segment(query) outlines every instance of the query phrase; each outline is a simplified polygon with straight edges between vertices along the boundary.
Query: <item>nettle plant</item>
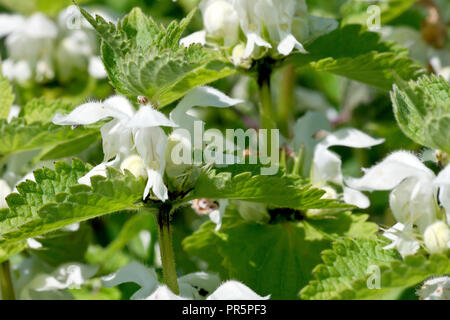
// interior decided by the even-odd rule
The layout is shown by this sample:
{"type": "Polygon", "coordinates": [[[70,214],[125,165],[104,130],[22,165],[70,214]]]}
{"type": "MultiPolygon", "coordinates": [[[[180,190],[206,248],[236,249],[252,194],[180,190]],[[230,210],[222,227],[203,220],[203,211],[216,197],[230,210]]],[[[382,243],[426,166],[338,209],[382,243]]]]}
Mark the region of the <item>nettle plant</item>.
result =
{"type": "MultiPolygon", "coordinates": [[[[141,287],[131,295],[132,299],[358,299],[396,298],[406,289],[420,284],[431,277],[418,292],[423,299],[448,298],[450,195],[450,168],[447,164],[450,150],[450,85],[442,78],[428,75],[421,65],[409,58],[408,51],[390,42],[383,42],[377,33],[367,31],[363,25],[311,16],[305,1],[234,0],[205,0],[199,5],[204,29],[187,36],[185,31],[197,11],[192,11],[185,19],[162,26],[137,8],[115,23],[79,10],[101,38],[101,55],[109,80],[118,94],[103,101],[89,102],[76,107],[59,101],[33,100],[24,106],[16,118],[9,115],[15,97],[6,78],[0,78],[0,172],[5,180],[0,180],[0,281],[2,298],[71,298],[66,289],[79,285],[103,289],[132,281],[141,287]],[[442,170],[436,174],[413,154],[405,151],[394,152],[364,173],[360,179],[344,177],[341,158],[330,149],[335,146],[362,149],[378,146],[384,142],[355,129],[346,127],[334,130],[327,117],[311,111],[294,123],[289,97],[293,95],[295,74],[300,70],[324,71],[390,91],[396,118],[401,129],[409,138],[429,149],[430,157],[442,170]],[[243,103],[207,85],[238,74],[254,77],[257,87],[260,121],[259,132],[266,130],[267,144],[228,153],[206,139],[198,144],[188,133],[206,124],[195,117],[189,109],[196,107],[215,107],[217,111],[243,103]],[[120,212],[128,212],[128,218],[117,238],[105,248],[93,247],[87,251],[90,235],[80,222],[120,212]],[[162,273],[134,261],[124,266],[121,251],[136,235],[158,239],[160,251],[145,249],[160,258],[162,273]],[[390,190],[389,204],[397,224],[384,230],[360,212],[371,205],[363,191],[390,190]],[[81,160],[48,162],[28,175],[13,189],[6,181],[12,181],[23,158],[34,163],[67,158],[82,154],[85,159],[98,159],[99,148],[93,144],[101,138],[104,159],[95,167],[81,160]],[[174,237],[173,217],[184,214],[188,205],[211,219],[185,238],[174,237]],[[24,270],[39,269],[40,265],[22,266],[11,274],[8,261],[19,253],[40,257],[55,269],[44,269],[33,279],[26,276],[24,270]],[[277,104],[272,94],[273,74],[282,70],[283,91],[277,104]],[[193,258],[203,262],[183,270],[198,271],[201,265],[204,272],[177,274],[177,265],[192,264],[193,258]],[[58,265],[59,260],[76,260],[85,255],[89,257],[90,266],[82,264],[58,265]],[[249,159],[262,153],[261,147],[272,161],[249,163],[249,159]],[[208,149],[213,161],[196,156],[208,149]],[[261,174],[270,165],[278,169],[274,174],[261,174]],[[195,161],[180,163],[173,160],[175,155],[195,161]],[[183,252],[176,264],[173,246],[183,252]]],[[[390,7],[388,3],[381,9],[399,15],[408,5],[390,7]]],[[[85,292],[79,288],[70,292],[81,299],[85,292]]]]}

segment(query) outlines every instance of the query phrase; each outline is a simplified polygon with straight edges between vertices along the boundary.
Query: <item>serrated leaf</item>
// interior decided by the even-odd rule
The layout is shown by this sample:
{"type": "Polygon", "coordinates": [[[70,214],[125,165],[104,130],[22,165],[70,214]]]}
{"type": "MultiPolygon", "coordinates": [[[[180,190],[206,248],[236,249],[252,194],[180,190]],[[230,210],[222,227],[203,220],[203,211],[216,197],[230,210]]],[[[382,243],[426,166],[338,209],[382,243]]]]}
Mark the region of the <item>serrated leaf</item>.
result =
{"type": "Polygon", "coordinates": [[[379,10],[381,25],[385,25],[403,13],[413,5],[418,0],[400,0],[378,1],[372,1],[368,2],[355,0],[350,0],[341,7],[342,21],[342,25],[351,24],[357,24],[366,25],[372,13],[368,12],[369,6],[376,6],[379,10]]]}
{"type": "Polygon", "coordinates": [[[23,117],[27,123],[33,123],[37,122],[46,123],[50,123],[55,114],[59,112],[63,114],[68,113],[74,109],[72,105],[65,103],[60,100],[46,101],[46,98],[38,98],[30,101],[24,106],[23,111],[23,117]]]}
{"type": "Polygon", "coordinates": [[[412,81],[408,83],[399,83],[399,87],[395,86],[391,94],[391,99],[393,103],[395,116],[400,127],[405,134],[415,142],[433,149],[439,149],[450,153],[450,86],[445,79],[433,76],[423,76],[416,82],[412,81]]]}
{"type": "Polygon", "coordinates": [[[136,205],[142,197],[145,184],[144,178],[137,179],[130,172],[124,175],[109,167],[107,171],[107,178],[96,176],[91,179],[92,187],[78,184],[78,180],[91,169],[79,160],[74,159],[71,166],[64,162],[55,162],[55,171],[45,168],[34,171],[36,182],[30,181],[23,182],[17,186],[18,192],[10,195],[6,198],[9,208],[0,210],[0,242],[5,243],[15,242],[48,233],[74,223],[83,221],[107,214],[125,210],[133,210],[137,209],[136,205]]]}
{"type": "Polygon", "coordinates": [[[260,172],[261,167],[257,165],[232,165],[221,168],[214,168],[210,170],[202,172],[197,181],[193,190],[187,197],[185,201],[201,198],[241,200],[263,203],[276,207],[299,209],[348,209],[352,207],[333,200],[327,200],[321,199],[325,191],[313,187],[301,178],[297,176],[283,175],[281,170],[275,175],[261,175],[260,172]]]}
{"type": "Polygon", "coordinates": [[[243,282],[261,295],[271,294],[271,299],[298,299],[298,293],[312,278],[312,269],[320,260],[320,251],[330,247],[332,241],[344,236],[372,237],[378,229],[375,224],[366,222],[368,215],[353,215],[347,212],[340,213],[333,218],[311,221],[296,221],[271,224],[260,224],[246,222],[239,217],[239,213],[230,209],[224,217],[221,229],[216,233],[214,223],[210,222],[205,223],[197,232],[183,241],[183,246],[188,253],[207,262],[210,271],[220,272],[223,279],[235,279],[243,282]]]}
{"type": "Polygon", "coordinates": [[[58,126],[51,123],[33,122],[35,123],[26,123],[24,119],[14,119],[9,123],[5,120],[0,120],[0,155],[7,155],[23,151],[35,149],[52,148],[65,143],[70,143],[82,137],[85,137],[89,135],[94,135],[98,133],[98,128],[79,127],[73,130],[70,126],[58,126]]]}
{"type": "Polygon", "coordinates": [[[301,292],[301,298],[306,299],[378,299],[400,289],[404,289],[418,284],[432,276],[436,276],[450,273],[449,254],[438,254],[427,257],[420,255],[408,256],[402,261],[396,250],[384,250],[385,243],[379,240],[367,239],[346,239],[335,242],[332,250],[327,250],[322,253],[323,264],[317,266],[313,271],[315,279],[310,282],[301,292]],[[380,288],[369,288],[367,282],[372,275],[379,276],[380,288]],[[379,274],[373,273],[379,267],[379,274]]]}
{"type": "Polygon", "coordinates": [[[292,63],[301,68],[311,68],[318,71],[324,71],[333,73],[383,89],[390,90],[394,82],[396,74],[399,78],[406,80],[415,79],[426,72],[419,63],[415,62],[408,57],[408,50],[398,47],[392,43],[388,43],[380,42],[380,36],[376,33],[364,31],[360,25],[347,25],[318,38],[310,44],[305,47],[310,54],[294,54],[291,58],[287,59],[287,63],[292,63]]]}
{"type": "MultiPolygon", "coordinates": [[[[1,70],[1,65],[0,67],[0,119],[7,119],[10,111],[10,108],[12,105],[14,101],[14,95],[12,91],[12,88],[8,80],[2,75],[1,70]]],[[[1,64],[1,60],[0,63],[1,64]]]]}
{"type": "Polygon", "coordinates": [[[194,12],[189,15],[179,23],[173,22],[167,27],[157,24],[137,8],[116,25],[105,22],[100,16],[95,19],[82,9],[82,13],[97,31],[102,39],[102,57],[111,82],[118,92],[133,98],[140,96],[146,96],[152,104],[161,108],[182,97],[193,88],[209,83],[228,76],[236,72],[235,68],[221,56],[219,51],[204,48],[199,45],[193,45],[188,48],[179,45],[179,41],[194,12]]]}

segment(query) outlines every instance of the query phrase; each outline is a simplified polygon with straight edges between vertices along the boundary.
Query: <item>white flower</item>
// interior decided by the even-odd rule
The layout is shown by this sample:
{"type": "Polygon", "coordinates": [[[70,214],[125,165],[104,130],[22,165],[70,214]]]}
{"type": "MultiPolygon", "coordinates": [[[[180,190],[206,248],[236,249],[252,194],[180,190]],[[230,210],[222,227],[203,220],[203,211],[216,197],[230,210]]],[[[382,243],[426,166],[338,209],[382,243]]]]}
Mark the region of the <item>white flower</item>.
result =
{"type": "Polygon", "coordinates": [[[271,43],[277,44],[277,49],[280,54],[287,55],[295,48],[302,52],[306,52],[301,44],[292,33],[292,26],[295,14],[299,13],[303,15],[303,19],[307,19],[307,8],[305,0],[281,0],[277,1],[269,0],[258,0],[238,1],[234,0],[233,3],[239,15],[241,27],[247,38],[247,44],[244,57],[250,57],[253,53],[256,46],[272,48],[271,43]],[[263,38],[263,31],[264,27],[268,32],[271,44],[263,38]]]}
{"type": "Polygon", "coordinates": [[[148,179],[144,194],[144,200],[152,190],[157,198],[163,201],[168,200],[168,191],[163,181],[163,176],[165,168],[165,154],[167,142],[167,136],[159,126],[173,127],[177,126],[163,114],[148,105],[142,106],[137,112],[128,100],[121,96],[115,96],[103,102],[92,102],[84,104],[78,107],[65,117],[59,114],[55,115],[53,122],[60,125],[85,125],[92,124],[106,118],[114,118],[101,128],[105,158],[103,163],[93,169],[84,179],[80,179],[80,183],[90,184],[86,180],[94,175],[106,175],[105,171],[107,166],[119,167],[122,161],[132,155],[139,155],[143,160],[148,179]]]}
{"type": "Polygon", "coordinates": [[[371,191],[376,190],[393,190],[390,195],[390,206],[397,221],[403,224],[408,228],[414,225],[418,227],[420,232],[424,232],[426,227],[436,220],[437,208],[436,198],[437,188],[435,184],[436,178],[435,174],[429,169],[415,156],[409,152],[399,151],[388,156],[380,163],[365,171],[365,175],[361,178],[357,179],[347,179],[347,184],[355,189],[371,191]]]}
{"type": "Polygon", "coordinates": [[[313,158],[311,173],[311,182],[317,187],[323,187],[330,182],[343,187],[344,202],[363,208],[367,208],[370,204],[368,199],[365,195],[351,187],[347,187],[344,182],[341,167],[342,163],[340,157],[336,154],[328,149],[333,146],[343,146],[355,148],[368,148],[383,143],[385,139],[375,139],[356,129],[341,129],[327,135],[323,140],[316,145],[313,158]]]}
{"type": "Polygon", "coordinates": [[[429,252],[434,253],[439,253],[444,251],[450,248],[450,230],[447,224],[441,221],[439,221],[432,224],[426,228],[423,236],[425,245],[429,251],[429,252]]]}
{"type": "Polygon", "coordinates": [[[239,35],[239,17],[237,12],[232,3],[226,0],[208,0],[202,2],[201,7],[203,15],[203,22],[207,34],[213,38],[224,39],[224,46],[231,46],[237,43],[239,35]]]}
{"type": "MultiPolygon", "coordinates": [[[[58,291],[73,288],[79,288],[88,279],[94,276],[98,269],[96,266],[91,266],[75,263],[67,263],[60,266],[50,273],[44,273],[46,272],[39,273],[31,279],[21,288],[19,298],[22,300],[39,298],[44,299],[53,299],[58,296],[58,291]]],[[[68,298],[68,295],[61,297],[64,298],[68,298]]]]}
{"type": "Polygon", "coordinates": [[[417,295],[419,296],[421,300],[450,300],[450,276],[442,276],[444,277],[439,277],[428,279],[430,280],[425,281],[421,288],[417,291],[417,295]]]}
{"type": "Polygon", "coordinates": [[[0,180],[0,209],[7,208],[8,208],[8,205],[6,201],[6,198],[12,191],[10,187],[6,181],[1,179],[0,180]]]}
{"type": "Polygon", "coordinates": [[[14,67],[14,72],[7,72],[6,75],[10,78],[23,82],[27,80],[30,73],[27,68],[24,68],[26,62],[38,82],[50,80],[54,77],[54,70],[51,62],[57,36],[58,36],[58,28],[52,21],[40,13],[36,13],[28,18],[21,18],[16,15],[0,15],[0,26],[11,23],[6,31],[0,32],[0,36],[7,36],[5,42],[10,61],[10,71],[14,67]],[[26,71],[27,77],[20,75],[20,71],[26,71]]]}
{"type": "Polygon", "coordinates": [[[420,243],[416,239],[414,232],[411,227],[407,227],[401,223],[397,223],[382,235],[393,242],[383,248],[387,250],[390,249],[397,249],[401,256],[404,257],[415,254],[420,248],[420,243]]]}

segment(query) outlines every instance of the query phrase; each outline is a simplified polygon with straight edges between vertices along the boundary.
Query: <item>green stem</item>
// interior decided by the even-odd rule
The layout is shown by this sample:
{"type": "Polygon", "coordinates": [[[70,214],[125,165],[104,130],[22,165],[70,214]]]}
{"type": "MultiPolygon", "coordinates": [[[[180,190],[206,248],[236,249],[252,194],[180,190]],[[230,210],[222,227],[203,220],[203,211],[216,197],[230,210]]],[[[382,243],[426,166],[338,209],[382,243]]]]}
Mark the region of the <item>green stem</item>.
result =
{"type": "Polygon", "coordinates": [[[160,208],[158,214],[159,236],[159,241],[160,247],[164,281],[171,291],[176,294],[179,294],[179,290],[178,286],[176,270],[174,253],[172,243],[172,237],[170,225],[170,217],[172,206],[163,204],[160,208]]]}
{"type": "Polygon", "coordinates": [[[15,300],[15,296],[14,289],[11,277],[10,266],[10,265],[9,261],[4,261],[0,266],[0,285],[1,295],[3,300],[15,300]]]}
{"type": "Polygon", "coordinates": [[[282,80],[280,83],[281,87],[280,88],[279,107],[278,112],[278,119],[280,130],[286,138],[291,136],[290,127],[290,121],[292,118],[292,113],[294,101],[295,77],[295,65],[288,65],[283,71],[282,80]]]}
{"type": "Polygon", "coordinates": [[[270,76],[259,83],[259,88],[260,106],[261,128],[270,130],[276,128],[274,115],[272,103],[272,99],[270,81],[270,76]]]}

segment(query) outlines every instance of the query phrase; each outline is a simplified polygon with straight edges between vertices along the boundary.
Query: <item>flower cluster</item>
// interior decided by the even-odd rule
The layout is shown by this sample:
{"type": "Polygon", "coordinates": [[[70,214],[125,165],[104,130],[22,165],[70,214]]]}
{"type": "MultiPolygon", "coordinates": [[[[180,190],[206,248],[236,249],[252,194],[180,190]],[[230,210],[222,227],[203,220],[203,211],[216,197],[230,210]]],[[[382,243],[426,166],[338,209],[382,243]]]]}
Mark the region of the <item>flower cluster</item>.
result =
{"type": "MultiPolygon", "coordinates": [[[[82,20],[80,13],[74,5],[60,12],[56,22],[41,13],[36,13],[28,17],[16,14],[0,14],[0,37],[5,37],[7,57],[2,63],[3,74],[12,81],[22,84],[29,82],[46,83],[56,79],[64,83],[72,80],[81,74],[88,74],[92,77],[100,79],[106,78],[106,73],[103,64],[98,55],[98,42],[92,27],[82,20]]],[[[113,17],[104,12],[96,12],[111,22],[113,17]]]]}
{"type": "Polygon", "coordinates": [[[380,190],[392,190],[389,201],[392,212],[397,222],[392,228],[386,231],[385,236],[394,242],[386,248],[396,248],[402,256],[415,254],[423,243],[427,250],[432,253],[442,252],[450,248],[450,230],[448,224],[450,220],[450,166],[448,166],[437,175],[423,164],[415,155],[404,151],[397,151],[385,158],[382,162],[367,170],[362,178],[356,179],[347,179],[347,184],[356,189],[369,191],[380,190]]]}
{"type": "Polygon", "coordinates": [[[187,46],[193,43],[198,43],[205,45],[209,40],[216,45],[232,48],[232,61],[237,65],[243,66],[250,59],[257,59],[264,56],[269,52],[273,56],[286,56],[295,50],[302,53],[307,53],[302,43],[318,33],[329,31],[336,27],[337,23],[333,20],[313,17],[308,15],[306,1],[288,0],[275,1],[271,0],[251,0],[247,1],[231,0],[204,0],[200,6],[203,16],[204,30],[195,33],[183,39],[182,43],[187,46]],[[240,37],[241,31],[245,38],[240,37]]]}

